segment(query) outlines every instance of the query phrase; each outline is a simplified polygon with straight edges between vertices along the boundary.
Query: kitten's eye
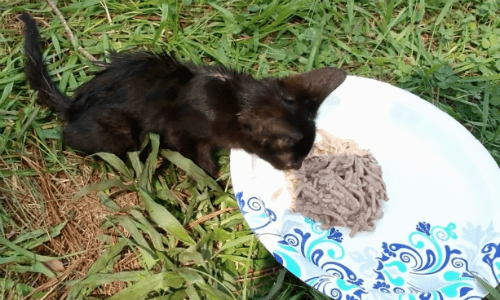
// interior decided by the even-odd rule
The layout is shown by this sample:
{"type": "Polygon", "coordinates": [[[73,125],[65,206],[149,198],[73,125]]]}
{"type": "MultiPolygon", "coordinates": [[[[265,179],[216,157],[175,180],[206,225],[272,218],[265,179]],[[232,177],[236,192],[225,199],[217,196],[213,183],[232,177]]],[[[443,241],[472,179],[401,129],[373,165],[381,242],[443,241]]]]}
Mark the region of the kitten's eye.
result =
{"type": "Polygon", "coordinates": [[[295,101],[294,100],[292,97],[282,96],[281,97],[281,101],[289,105],[293,105],[295,101]]]}
{"type": "Polygon", "coordinates": [[[253,128],[252,124],[242,124],[242,126],[243,130],[249,133],[251,133],[253,129],[253,128]]]}
{"type": "Polygon", "coordinates": [[[280,137],[277,141],[277,147],[281,149],[285,147],[291,147],[293,144],[293,140],[286,136],[283,137],[280,137]]]}

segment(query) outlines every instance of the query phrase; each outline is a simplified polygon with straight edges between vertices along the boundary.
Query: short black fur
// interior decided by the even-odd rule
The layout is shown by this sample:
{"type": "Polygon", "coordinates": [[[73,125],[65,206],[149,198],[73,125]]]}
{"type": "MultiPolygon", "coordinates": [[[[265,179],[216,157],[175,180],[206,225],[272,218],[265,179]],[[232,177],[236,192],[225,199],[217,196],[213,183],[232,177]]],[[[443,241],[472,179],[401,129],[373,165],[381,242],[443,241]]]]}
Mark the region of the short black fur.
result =
{"type": "Polygon", "coordinates": [[[345,80],[346,72],[335,68],[325,68],[284,78],[269,78],[257,80],[246,74],[222,67],[200,66],[180,62],[170,55],[141,52],[130,54],[111,53],[109,64],[101,63],[102,68],[93,79],[78,88],[73,99],[62,94],[52,81],[43,64],[36,23],[29,14],[23,13],[19,17],[25,24],[25,54],[27,58],[26,71],[29,83],[38,93],[39,100],[57,111],[67,123],[64,127],[63,136],[65,143],[75,149],[88,154],[99,152],[109,152],[122,156],[127,152],[138,150],[146,134],[150,132],[159,133],[163,146],[179,152],[194,161],[214,177],[218,170],[212,153],[216,147],[239,148],[257,155],[279,169],[298,169],[311,148],[315,137],[315,118],[318,108],[325,98],[345,80]]]}

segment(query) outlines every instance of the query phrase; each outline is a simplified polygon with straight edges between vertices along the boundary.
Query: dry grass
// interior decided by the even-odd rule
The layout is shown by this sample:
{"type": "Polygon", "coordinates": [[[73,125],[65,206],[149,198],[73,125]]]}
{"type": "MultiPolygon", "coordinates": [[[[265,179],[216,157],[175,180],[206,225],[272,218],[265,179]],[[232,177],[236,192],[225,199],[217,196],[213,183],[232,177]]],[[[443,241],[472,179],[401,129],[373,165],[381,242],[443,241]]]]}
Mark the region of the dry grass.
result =
{"type": "MultiPolygon", "coordinates": [[[[30,295],[40,291],[48,292],[43,299],[64,299],[70,289],[62,282],[82,278],[99,257],[103,250],[103,242],[97,238],[106,233],[99,226],[105,218],[121,213],[111,211],[103,205],[95,193],[91,193],[75,201],[71,199],[82,188],[93,183],[103,181],[103,175],[86,163],[84,158],[68,152],[64,153],[69,164],[76,167],[78,171],[69,178],[67,172],[61,171],[54,174],[46,173],[46,165],[45,158],[40,152],[39,148],[31,147],[28,155],[22,155],[22,163],[15,165],[2,165],[0,169],[17,171],[25,169],[35,170],[37,175],[32,177],[30,181],[24,180],[17,175],[13,175],[4,179],[4,184],[8,186],[17,200],[2,198],[1,205],[18,227],[5,226],[4,230],[9,238],[14,238],[21,233],[25,232],[27,226],[32,231],[39,229],[47,231],[54,226],[63,222],[67,222],[60,234],[34,249],[36,253],[52,256],[63,256],[77,254],[61,261],[62,265],[57,272],[58,277],[50,279],[41,274],[29,274],[23,275],[21,281],[35,287],[30,295]]],[[[134,253],[129,251],[123,254],[120,259],[115,262],[114,271],[136,270],[141,268],[134,253]]],[[[136,192],[120,192],[114,195],[114,201],[122,208],[138,206],[141,202],[136,192]]],[[[108,296],[112,295],[125,287],[124,282],[103,286],[101,290],[108,296]]],[[[0,273],[6,273],[9,265],[0,265],[0,273]]],[[[119,228],[122,233],[127,234],[123,228],[119,228]]]]}

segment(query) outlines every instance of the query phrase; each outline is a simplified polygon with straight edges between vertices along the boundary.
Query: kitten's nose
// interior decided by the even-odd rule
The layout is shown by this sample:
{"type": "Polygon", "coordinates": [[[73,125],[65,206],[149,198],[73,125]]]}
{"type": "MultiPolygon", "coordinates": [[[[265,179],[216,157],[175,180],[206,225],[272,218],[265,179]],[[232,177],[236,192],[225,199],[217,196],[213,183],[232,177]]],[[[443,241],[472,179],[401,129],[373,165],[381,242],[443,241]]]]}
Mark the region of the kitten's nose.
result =
{"type": "Polygon", "coordinates": [[[300,161],[298,162],[291,162],[287,164],[287,168],[292,169],[299,170],[302,164],[302,162],[300,161]]]}

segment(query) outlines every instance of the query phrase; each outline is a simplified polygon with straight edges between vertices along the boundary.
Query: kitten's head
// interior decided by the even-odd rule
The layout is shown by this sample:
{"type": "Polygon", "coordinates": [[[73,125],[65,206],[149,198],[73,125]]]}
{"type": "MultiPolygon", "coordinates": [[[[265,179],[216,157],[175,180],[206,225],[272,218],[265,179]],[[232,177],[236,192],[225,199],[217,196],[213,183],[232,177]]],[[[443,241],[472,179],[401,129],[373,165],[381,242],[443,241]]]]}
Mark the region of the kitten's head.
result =
{"type": "Polygon", "coordinates": [[[326,97],[338,87],[346,79],[346,73],[342,70],[334,68],[323,68],[310,72],[278,79],[270,78],[260,81],[250,81],[244,84],[240,92],[242,100],[240,106],[241,110],[238,119],[243,135],[241,142],[242,148],[250,153],[254,153],[271,164],[274,168],[282,170],[300,168],[303,160],[311,150],[315,137],[316,126],[314,121],[319,107],[326,97]]]}

